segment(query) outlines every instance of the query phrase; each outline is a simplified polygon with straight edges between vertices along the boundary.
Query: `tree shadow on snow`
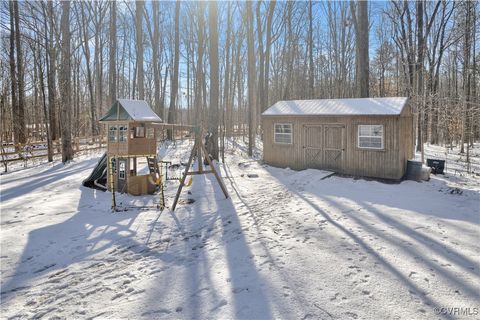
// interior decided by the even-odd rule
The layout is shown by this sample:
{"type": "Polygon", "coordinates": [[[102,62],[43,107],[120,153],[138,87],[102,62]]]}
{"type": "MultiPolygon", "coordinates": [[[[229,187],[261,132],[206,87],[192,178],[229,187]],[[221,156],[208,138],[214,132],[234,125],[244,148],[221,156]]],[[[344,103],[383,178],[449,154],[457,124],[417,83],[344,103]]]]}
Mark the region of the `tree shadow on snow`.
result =
{"type": "MultiPolygon", "coordinates": [[[[416,295],[424,304],[433,307],[445,307],[438,303],[434,296],[428,294],[397,266],[391,263],[367,243],[364,238],[351,229],[343,225],[341,221],[327,209],[317,203],[318,200],[337,209],[345,216],[353,221],[370,235],[374,236],[391,245],[428,269],[435,272],[449,283],[451,287],[474,301],[478,298],[478,289],[470,282],[464,280],[444,266],[452,266],[463,271],[476,278],[478,283],[479,275],[478,262],[464,255],[451,246],[445,244],[428,235],[413,228],[376,208],[382,206],[398,209],[406,214],[410,211],[427,216],[434,216],[444,219],[451,219],[478,224],[478,220],[474,215],[462,214],[458,216],[439,214],[435,211],[422,212],[423,208],[416,206],[415,201],[407,202],[405,198],[395,196],[398,185],[387,185],[388,191],[394,193],[387,197],[364,191],[359,194],[349,188],[345,188],[345,182],[349,182],[350,178],[332,178],[336,179],[346,179],[342,183],[343,188],[332,188],[330,180],[312,182],[318,184],[316,188],[310,188],[306,191],[300,191],[287,180],[267,168],[268,172],[291,192],[297,196],[329,223],[344,234],[384,267],[390,273],[405,284],[410,293],[416,295]],[[386,228],[392,228],[400,232],[402,238],[384,232],[386,228]],[[439,256],[448,262],[443,265],[431,256],[439,256]],[[433,251],[430,256],[426,256],[418,250],[422,249],[433,251]],[[356,210],[352,210],[352,203],[366,211],[361,213],[356,210]],[[381,223],[374,224],[369,218],[370,214],[377,218],[381,223]],[[414,247],[411,243],[402,239],[404,237],[416,243],[414,247]]],[[[453,318],[453,315],[443,314],[447,318],[453,318]]],[[[441,203],[432,207],[441,208],[441,203]]],[[[456,229],[456,224],[448,226],[456,229]]]]}
{"type": "Polygon", "coordinates": [[[5,201],[23,196],[35,191],[36,189],[44,187],[50,184],[65,178],[72,174],[87,168],[92,165],[92,161],[85,161],[85,163],[67,168],[62,164],[58,164],[43,172],[16,179],[9,180],[5,182],[2,181],[2,188],[1,197],[2,201],[5,201]],[[9,188],[5,188],[7,184],[21,180],[25,180],[25,182],[14,187],[9,188]],[[41,177],[33,179],[31,178],[41,176],[41,177]]]}
{"type": "MultiPolygon", "coordinates": [[[[122,258],[125,252],[129,252],[131,256],[150,257],[164,261],[171,261],[175,260],[169,253],[158,250],[158,242],[149,245],[135,241],[136,232],[132,227],[138,215],[138,211],[132,210],[126,212],[112,213],[109,206],[110,193],[79,186],[81,195],[78,203],[77,210],[71,217],[62,222],[45,226],[29,232],[27,242],[12,274],[8,279],[3,278],[4,282],[1,287],[1,303],[4,304],[17,295],[24,295],[31,287],[52,283],[63,277],[74,276],[80,269],[95,276],[95,271],[99,269],[108,269],[109,265],[122,258]],[[108,252],[104,261],[93,256],[102,252],[108,252]],[[70,270],[72,264],[75,264],[74,271],[70,270]],[[44,281],[38,284],[39,280],[44,281]],[[48,278],[44,277],[48,273],[48,278]]],[[[53,181],[59,177],[52,176],[47,179],[53,181]]],[[[67,214],[72,212],[53,213],[52,215],[67,214]]],[[[60,173],[62,176],[67,175],[70,171],[60,173]]],[[[155,220],[149,227],[154,228],[155,220]]],[[[43,215],[44,219],[48,219],[48,215],[43,215]]]]}
{"type": "MultiPolygon", "coordinates": [[[[195,176],[193,184],[188,191],[195,200],[194,204],[177,207],[176,213],[185,221],[181,234],[183,248],[179,255],[183,259],[185,268],[175,273],[175,277],[171,276],[174,270],[167,274],[162,273],[155,281],[155,287],[160,288],[168,288],[174,286],[183,292],[182,301],[182,317],[193,319],[222,317],[222,308],[228,304],[237,318],[245,318],[253,314],[258,318],[272,318],[270,302],[263,286],[266,282],[258,273],[248,244],[231,198],[226,200],[213,174],[195,176]],[[227,296],[220,293],[220,287],[229,289],[227,296]]],[[[142,315],[148,315],[162,311],[161,306],[165,307],[163,302],[169,300],[170,290],[159,290],[160,292],[151,296],[145,306],[149,310],[142,315]]],[[[186,192],[185,188],[181,198],[186,192]]]]}

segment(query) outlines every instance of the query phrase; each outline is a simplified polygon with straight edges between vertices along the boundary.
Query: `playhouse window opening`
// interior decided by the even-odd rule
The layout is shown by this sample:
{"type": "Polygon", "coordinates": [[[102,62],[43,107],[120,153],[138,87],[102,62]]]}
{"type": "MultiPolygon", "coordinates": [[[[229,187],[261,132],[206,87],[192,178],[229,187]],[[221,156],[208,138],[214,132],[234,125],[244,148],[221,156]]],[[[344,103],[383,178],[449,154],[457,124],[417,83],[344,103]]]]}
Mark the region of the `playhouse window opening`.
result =
{"type": "Polygon", "coordinates": [[[154,139],[155,135],[154,134],[154,128],[147,128],[147,130],[146,135],[148,139],[154,139]]]}
{"type": "Polygon", "coordinates": [[[142,126],[139,126],[135,127],[135,137],[138,138],[144,138],[145,136],[145,128],[142,126]]]}
{"type": "Polygon", "coordinates": [[[126,142],[127,140],[127,135],[128,129],[127,125],[120,125],[119,128],[119,141],[122,142],[126,142]]]}
{"type": "Polygon", "coordinates": [[[122,161],[119,161],[119,179],[125,180],[125,176],[126,164],[124,160],[120,160],[122,161]]]}
{"type": "Polygon", "coordinates": [[[274,126],[274,139],[275,143],[280,144],[292,144],[292,138],[293,134],[292,125],[291,123],[276,123],[274,126]]]}
{"type": "Polygon", "coordinates": [[[111,125],[109,128],[109,142],[116,142],[117,140],[117,125],[111,125]]]}
{"type": "Polygon", "coordinates": [[[383,132],[384,130],[383,125],[358,125],[358,147],[368,149],[384,149],[384,136],[383,132]]]}
{"type": "Polygon", "coordinates": [[[136,162],[136,158],[130,158],[130,175],[132,176],[136,176],[137,174],[136,169],[137,167],[136,162]]]}

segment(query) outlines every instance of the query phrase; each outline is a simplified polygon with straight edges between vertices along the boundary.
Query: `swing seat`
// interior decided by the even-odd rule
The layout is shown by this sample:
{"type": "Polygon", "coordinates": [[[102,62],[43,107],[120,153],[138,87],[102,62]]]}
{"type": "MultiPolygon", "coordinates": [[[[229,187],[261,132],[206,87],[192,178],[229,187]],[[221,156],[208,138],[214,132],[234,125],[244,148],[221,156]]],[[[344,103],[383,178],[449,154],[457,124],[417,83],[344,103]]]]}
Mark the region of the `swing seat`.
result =
{"type": "MultiPolygon", "coordinates": [[[[193,181],[194,180],[190,177],[188,181],[186,183],[185,182],[183,186],[188,187],[190,187],[192,185],[193,181]]],[[[178,179],[178,182],[181,183],[181,179],[178,179]]]]}
{"type": "Polygon", "coordinates": [[[157,178],[152,177],[152,175],[147,175],[149,176],[148,178],[148,182],[153,185],[160,186],[161,184],[162,177],[161,179],[161,177],[157,178]]]}

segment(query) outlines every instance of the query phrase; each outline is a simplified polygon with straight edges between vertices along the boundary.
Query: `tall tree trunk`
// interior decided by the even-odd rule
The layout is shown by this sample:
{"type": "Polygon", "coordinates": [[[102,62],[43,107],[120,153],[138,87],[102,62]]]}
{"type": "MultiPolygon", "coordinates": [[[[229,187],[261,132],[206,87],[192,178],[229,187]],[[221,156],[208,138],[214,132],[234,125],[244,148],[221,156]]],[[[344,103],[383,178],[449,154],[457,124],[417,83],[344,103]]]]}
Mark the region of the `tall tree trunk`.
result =
{"type": "Polygon", "coordinates": [[[357,1],[356,8],[356,14],[353,6],[353,2],[351,2],[351,12],[355,27],[356,49],[356,95],[363,98],[369,96],[369,55],[368,51],[369,47],[369,36],[368,13],[368,1],[357,1]]]}
{"type": "Polygon", "coordinates": [[[102,61],[103,53],[102,55],[103,50],[102,39],[102,32],[101,28],[103,16],[102,9],[102,2],[93,2],[94,10],[93,9],[94,14],[93,15],[95,31],[94,40],[95,45],[94,52],[95,92],[95,100],[96,108],[92,114],[92,129],[93,127],[92,135],[94,136],[98,135],[98,128],[97,123],[98,113],[102,111],[102,100],[103,94],[102,85],[103,65],[102,61]]]}
{"type": "Polygon", "coordinates": [[[257,33],[258,45],[259,72],[258,73],[258,102],[256,112],[256,119],[260,119],[261,110],[266,108],[265,104],[265,92],[264,83],[263,78],[264,80],[265,67],[264,56],[263,35],[262,26],[261,1],[258,1],[256,8],[257,33]]]}
{"type": "Polygon", "coordinates": [[[287,61],[286,62],[287,66],[285,89],[283,95],[283,100],[287,100],[290,99],[291,91],[291,84],[293,76],[293,65],[295,45],[293,42],[292,18],[293,14],[293,7],[296,3],[291,1],[286,4],[287,15],[286,18],[287,29],[286,40],[284,44],[284,48],[283,51],[286,52],[287,61]]]}
{"type": "Polygon", "coordinates": [[[18,93],[18,117],[17,121],[18,137],[18,143],[25,144],[26,142],[25,112],[25,92],[24,65],[22,48],[21,41],[20,23],[18,1],[14,1],[15,27],[16,56],[17,60],[17,71],[18,93]]]}
{"type": "Polygon", "coordinates": [[[169,77],[169,69],[168,65],[166,66],[165,75],[163,80],[163,84],[161,98],[161,110],[163,110],[163,114],[161,115],[162,119],[164,119],[168,117],[168,116],[164,107],[165,105],[166,90],[168,75],[169,77]]]}
{"type": "Polygon", "coordinates": [[[226,53],[225,62],[225,71],[223,99],[223,108],[224,112],[223,119],[223,125],[225,132],[223,133],[230,137],[232,129],[231,127],[231,123],[228,123],[228,119],[230,119],[230,115],[232,111],[232,106],[230,103],[230,72],[232,63],[230,61],[231,34],[232,30],[231,23],[231,2],[228,2],[227,7],[227,31],[225,49],[225,55],[226,53]]]}
{"type": "Polygon", "coordinates": [[[219,109],[219,70],[218,47],[218,32],[217,1],[209,1],[209,12],[208,16],[209,20],[209,42],[210,82],[210,94],[209,117],[209,131],[211,135],[208,142],[208,152],[213,158],[217,160],[219,159],[218,139],[218,133],[219,121],[218,117],[219,109]]]}
{"type": "Polygon", "coordinates": [[[266,33],[266,39],[265,62],[265,67],[264,84],[263,86],[265,91],[264,100],[264,105],[262,105],[262,112],[266,110],[269,106],[269,82],[270,60],[270,55],[272,39],[272,24],[274,11],[275,11],[276,2],[277,1],[273,0],[269,2],[269,6],[267,18],[266,33]]]}
{"type": "MultiPolygon", "coordinates": [[[[51,134],[50,129],[48,125],[48,111],[46,99],[44,79],[44,71],[42,66],[40,46],[40,39],[37,43],[36,54],[34,53],[34,58],[36,66],[38,70],[39,78],[40,91],[42,96],[42,107],[44,118],[44,122],[46,130],[47,146],[47,158],[48,162],[53,162],[53,150],[52,145],[51,134]]],[[[45,39],[47,36],[45,33],[45,39]]]]}
{"type": "Polygon", "coordinates": [[[71,85],[70,81],[71,73],[71,66],[70,25],[70,1],[61,2],[62,11],[61,20],[61,32],[62,36],[61,49],[61,53],[62,61],[60,77],[61,89],[62,94],[61,96],[62,104],[61,108],[62,122],[62,162],[64,163],[72,159],[73,159],[73,151],[71,141],[71,85]]]}
{"type": "Polygon", "coordinates": [[[109,51],[109,103],[108,101],[109,106],[113,105],[113,104],[117,98],[117,86],[116,62],[117,38],[116,15],[116,2],[111,0],[110,5],[110,13],[109,36],[109,40],[110,44],[109,51]]]}
{"type": "Polygon", "coordinates": [[[468,119],[469,115],[470,81],[470,67],[472,28],[473,30],[472,21],[472,6],[473,2],[466,1],[462,4],[465,6],[464,27],[463,56],[463,88],[462,93],[463,97],[462,116],[461,139],[461,148],[460,152],[464,154],[465,142],[467,145],[467,160],[469,160],[469,123],[468,119]]]}
{"type": "Polygon", "coordinates": [[[160,36],[159,5],[160,1],[153,1],[152,4],[153,27],[152,46],[152,60],[154,76],[154,109],[163,119],[163,108],[161,108],[161,93],[162,89],[161,80],[161,74],[159,56],[160,36]]]}
{"type": "Polygon", "coordinates": [[[247,54],[248,94],[248,155],[252,157],[255,140],[254,142],[254,129],[253,125],[255,112],[255,96],[255,66],[254,47],[253,16],[252,3],[249,1],[245,3],[246,7],[247,31],[247,54]]]}
{"type": "Polygon", "coordinates": [[[144,88],[144,74],[143,51],[143,25],[142,21],[143,19],[144,1],[136,1],[135,19],[136,41],[136,49],[137,73],[138,99],[143,100],[145,99],[144,88]]]}
{"type": "Polygon", "coordinates": [[[417,98],[418,113],[417,122],[417,151],[421,151],[421,159],[423,163],[423,159],[423,119],[424,105],[423,88],[424,84],[423,77],[424,49],[423,14],[424,5],[423,0],[418,0],[416,3],[417,36],[417,63],[416,67],[417,81],[417,90],[416,94],[417,98]]]}
{"type": "Polygon", "coordinates": [[[48,47],[47,75],[48,97],[49,122],[52,141],[57,140],[58,136],[57,134],[58,128],[57,123],[56,100],[56,46],[54,42],[55,36],[54,13],[53,5],[53,1],[47,1],[47,11],[49,23],[48,40],[48,47]]]}
{"type": "MultiPolygon", "coordinates": [[[[40,55],[40,44],[38,47],[38,65],[40,77],[40,83],[43,101],[43,108],[44,122],[46,131],[47,145],[47,158],[48,162],[52,162],[53,160],[52,130],[52,128],[50,124],[51,118],[49,114],[49,109],[47,105],[46,98],[44,80],[44,70],[42,67],[42,63],[40,55]]],[[[48,74],[49,70],[49,65],[50,53],[51,45],[49,39],[50,36],[48,32],[47,22],[47,18],[50,15],[45,11],[45,7],[43,5],[44,19],[44,37],[46,57],[45,58],[45,62],[47,74],[47,88],[49,85],[49,81],[50,75],[48,74]]],[[[48,96],[49,102],[50,106],[50,96],[48,96]]]]}
{"type": "Polygon", "coordinates": [[[89,3],[78,3],[81,7],[81,12],[82,26],[81,33],[83,36],[82,46],[85,58],[86,75],[87,85],[89,93],[90,107],[90,133],[92,137],[97,135],[96,117],[96,113],[97,107],[95,102],[94,83],[91,67],[91,61],[90,56],[91,52],[90,50],[89,27],[88,29],[89,22],[85,13],[86,9],[85,7],[89,3]]]}
{"type": "Polygon", "coordinates": [[[11,88],[11,95],[12,115],[13,125],[14,141],[15,145],[20,144],[19,139],[20,133],[19,122],[17,90],[16,70],[15,59],[15,35],[14,4],[14,0],[9,1],[10,23],[10,50],[9,54],[10,72],[11,82],[10,80],[11,88]]]}
{"type": "Polygon", "coordinates": [[[204,2],[198,2],[197,4],[198,8],[197,13],[198,17],[197,28],[198,32],[197,36],[198,42],[197,56],[197,60],[195,68],[196,72],[195,83],[194,85],[195,89],[194,101],[195,117],[194,124],[200,127],[203,123],[202,110],[202,94],[203,72],[203,63],[204,29],[204,2]]]}
{"type": "MultiPolygon", "coordinates": [[[[476,52],[477,49],[476,44],[476,37],[472,34],[472,50],[471,54],[472,58],[471,65],[471,70],[472,70],[470,83],[471,83],[470,95],[472,98],[471,100],[478,105],[477,86],[477,76],[478,70],[476,62],[477,57],[476,52]]],[[[480,118],[480,113],[477,107],[477,112],[471,112],[471,129],[469,134],[472,148],[474,147],[473,143],[479,138],[480,118]]],[[[477,9],[474,5],[472,8],[472,32],[477,29],[477,9]]]]}
{"type": "MultiPolygon", "coordinates": [[[[180,31],[179,27],[180,13],[180,2],[181,1],[177,0],[175,10],[175,35],[174,54],[174,58],[173,75],[172,75],[170,103],[168,115],[168,123],[175,123],[176,119],[176,102],[178,91],[179,65],[180,49],[179,51],[180,41],[180,37],[179,33],[180,31]]],[[[167,139],[173,140],[173,135],[172,130],[169,129],[167,132],[167,139]]]]}
{"type": "Polygon", "coordinates": [[[309,77],[308,75],[309,83],[309,98],[312,99],[314,98],[314,68],[313,47],[313,15],[312,0],[309,0],[308,11],[309,22],[308,37],[308,42],[309,70],[309,77]]]}
{"type": "MultiPolygon", "coordinates": [[[[240,111],[242,106],[243,94],[242,66],[241,63],[242,52],[241,51],[243,40],[240,35],[237,40],[235,63],[236,80],[237,96],[237,123],[241,124],[238,128],[243,130],[244,123],[245,123],[244,119],[240,119],[240,111]]],[[[230,124],[234,122],[234,116],[232,111],[231,118],[229,120],[230,124]]],[[[232,104],[233,106],[233,99],[232,104]]]]}

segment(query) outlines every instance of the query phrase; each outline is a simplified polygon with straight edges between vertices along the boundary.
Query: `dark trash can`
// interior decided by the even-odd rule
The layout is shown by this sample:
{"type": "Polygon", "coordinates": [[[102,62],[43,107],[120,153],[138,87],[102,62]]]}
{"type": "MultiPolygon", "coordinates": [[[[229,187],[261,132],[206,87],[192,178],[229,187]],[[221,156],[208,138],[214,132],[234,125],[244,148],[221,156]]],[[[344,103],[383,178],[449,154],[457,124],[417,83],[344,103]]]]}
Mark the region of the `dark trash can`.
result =
{"type": "Polygon", "coordinates": [[[422,162],[419,161],[409,160],[407,162],[406,179],[411,180],[419,181],[421,180],[422,162]]]}
{"type": "Polygon", "coordinates": [[[427,159],[427,166],[431,168],[433,174],[444,174],[445,162],[445,160],[435,159],[427,159]]]}

